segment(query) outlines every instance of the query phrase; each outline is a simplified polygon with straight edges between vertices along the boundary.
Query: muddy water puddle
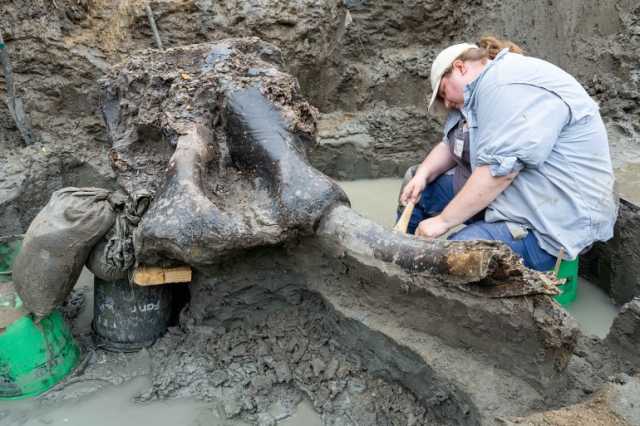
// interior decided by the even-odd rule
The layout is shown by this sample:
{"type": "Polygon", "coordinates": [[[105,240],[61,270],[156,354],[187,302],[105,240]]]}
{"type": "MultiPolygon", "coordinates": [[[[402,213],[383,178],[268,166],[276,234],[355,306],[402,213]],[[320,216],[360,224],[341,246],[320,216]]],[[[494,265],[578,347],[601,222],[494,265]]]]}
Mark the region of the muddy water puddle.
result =
{"type": "Polygon", "coordinates": [[[108,386],[86,397],[68,400],[52,406],[46,403],[39,404],[28,400],[9,403],[3,409],[8,408],[9,416],[1,424],[9,426],[40,426],[44,425],[61,426],[102,426],[119,425],[123,426],[152,424],[156,426],[183,425],[193,426],[202,425],[238,425],[242,423],[224,423],[210,406],[205,403],[191,400],[180,400],[158,401],[142,405],[133,402],[134,396],[152,384],[148,377],[140,377],[120,386],[108,386]]]}
{"type": "MultiPolygon", "coordinates": [[[[391,228],[395,222],[398,194],[402,180],[394,178],[348,181],[338,182],[350,198],[353,208],[361,214],[378,223],[391,228]]],[[[576,300],[566,308],[578,322],[582,331],[587,334],[592,334],[602,338],[606,336],[615,316],[618,312],[618,307],[612,304],[608,296],[603,290],[587,280],[580,278],[579,286],[576,300]]],[[[640,164],[637,169],[624,172],[633,173],[638,184],[640,184],[640,164]]],[[[640,201],[640,192],[635,188],[638,197],[640,201]]],[[[629,194],[632,195],[632,188],[628,188],[629,194]]]]}
{"type": "Polygon", "coordinates": [[[347,194],[352,204],[353,209],[375,222],[390,228],[394,226],[398,201],[398,195],[402,180],[395,178],[382,178],[380,179],[369,179],[350,181],[340,181],[339,184],[347,194]]]}
{"type": "MultiPolygon", "coordinates": [[[[30,400],[5,402],[0,407],[0,424],[4,426],[41,426],[45,425],[56,426],[138,426],[142,425],[167,426],[244,426],[249,424],[240,421],[227,419],[220,415],[215,403],[210,403],[189,399],[166,400],[140,404],[134,402],[135,396],[146,389],[151,385],[151,379],[147,376],[136,378],[120,386],[107,386],[99,391],[81,398],[71,398],[54,405],[46,401],[34,402],[30,400]]],[[[303,401],[294,415],[278,422],[279,426],[318,426],[323,423],[308,401],[303,401]]]]}
{"type": "Polygon", "coordinates": [[[587,334],[592,334],[602,338],[606,336],[613,321],[619,310],[619,308],[612,303],[609,297],[604,290],[587,280],[580,278],[578,288],[576,300],[565,308],[577,321],[582,331],[587,334]]]}

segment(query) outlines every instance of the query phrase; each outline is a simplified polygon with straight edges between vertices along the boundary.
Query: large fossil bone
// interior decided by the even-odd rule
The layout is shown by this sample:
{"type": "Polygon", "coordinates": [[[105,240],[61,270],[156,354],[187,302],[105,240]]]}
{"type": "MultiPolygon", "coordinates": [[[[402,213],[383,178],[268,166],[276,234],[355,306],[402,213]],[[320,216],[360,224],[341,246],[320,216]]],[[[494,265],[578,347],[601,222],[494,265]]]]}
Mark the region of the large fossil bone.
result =
{"type": "Polygon", "coordinates": [[[226,254],[253,247],[282,243],[299,235],[311,235],[318,221],[331,206],[348,202],[342,190],[328,178],[309,166],[303,149],[314,139],[316,110],[298,96],[296,80],[276,69],[277,56],[269,62],[259,58],[277,54],[277,50],[255,39],[223,41],[215,45],[201,45],[166,51],[167,58],[153,58],[153,53],[134,59],[115,70],[115,76],[104,83],[106,95],[103,110],[113,140],[112,162],[126,191],[143,186],[157,194],[138,230],[136,240],[136,254],[141,261],[152,262],[161,258],[175,259],[196,265],[216,263],[226,254]]]}

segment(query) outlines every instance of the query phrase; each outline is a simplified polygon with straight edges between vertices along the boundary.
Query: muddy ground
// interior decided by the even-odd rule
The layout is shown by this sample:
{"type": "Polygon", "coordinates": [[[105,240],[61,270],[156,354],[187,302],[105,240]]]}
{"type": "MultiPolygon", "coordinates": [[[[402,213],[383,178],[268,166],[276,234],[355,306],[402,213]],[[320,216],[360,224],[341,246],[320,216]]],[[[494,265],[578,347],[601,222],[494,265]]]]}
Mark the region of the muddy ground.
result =
{"type": "MultiPolygon", "coordinates": [[[[639,98],[640,88],[639,7],[634,0],[620,0],[608,2],[556,0],[537,2],[478,0],[461,4],[456,1],[375,2],[348,0],[286,2],[279,0],[247,2],[195,0],[151,1],[165,48],[235,36],[255,35],[282,48],[286,70],[298,78],[303,93],[321,112],[318,128],[319,145],[310,159],[324,173],[339,179],[401,176],[407,167],[416,163],[440,137],[440,125],[425,114],[430,61],[438,50],[454,41],[476,39],[481,35],[491,33],[520,42],[529,53],[555,62],[577,77],[600,104],[607,127],[621,192],[632,204],[640,202],[635,177],[640,159],[639,98]]],[[[8,1],[0,5],[2,30],[12,62],[17,96],[22,99],[35,144],[26,148],[4,102],[0,104],[0,153],[0,235],[21,234],[54,190],[68,185],[115,187],[115,175],[105,160],[109,150],[106,131],[98,109],[99,91],[96,82],[115,63],[144,48],[155,46],[141,0],[55,0],[8,1]]],[[[610,290],[619,304],[640,293],[637,270],[638,237],[626,224],[638,221],[635,209],[623,208],[613,245],[598,246],[598,260],[585,258],[592,279],[610,290]],[[632,256],[618,256],[616,247],[625,244],[632,256]]]]}
{"type": "MultiPolygon", "coordinates": [[[[272,425],[295,414],[301,401],[308,400],[317,412],[322,413],[323,424],[434,424],[436,417],[417,401],[415,396],[397,383],[390,382],[368,372],[362,359],[351,351],[347,351],[334,338],[335,314],[329,311],[318,296],[293,287],[292,283],[285,283],[277,294],[266,294],[264,289],[234,289],[235,285],[217,286],[220,292],[229,296],[195,315],[187,309],[182,313],[181,326],[172,326],[166,335],[151,348],[132,353],[116,353],[105,350],[93,340],[90,325],[87,320],[93,310],[92,275],[86,270],[75,291],[62,309],[83,350],[83,361],[74,374],[40,399],[45,406],[83,397],[111,385],[120,385],[137,377],[151,376],[151,387],[135,396],[138,403],[177,398],[191,398],[210,403],[217,418],[226,419],[229,425],[241,420],[250,424],[272,425]]],[[[21,425],[18,412],[0,410],[0,424],[3,418],[12,425],[21,425]]]]}

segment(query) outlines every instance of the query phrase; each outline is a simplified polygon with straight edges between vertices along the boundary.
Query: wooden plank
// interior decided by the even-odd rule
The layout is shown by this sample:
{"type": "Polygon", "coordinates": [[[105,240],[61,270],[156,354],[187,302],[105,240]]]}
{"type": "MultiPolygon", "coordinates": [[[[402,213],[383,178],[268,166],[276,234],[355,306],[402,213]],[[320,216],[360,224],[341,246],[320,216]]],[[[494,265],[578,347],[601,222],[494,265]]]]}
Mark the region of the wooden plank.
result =
{"type": "Polygon", "coordinates": [[[192,281],[192,268],[188,265],[167,268],[155,266],[145,266],[141,265],[134,270],[133,280],[135,284],[142,286],[159,285],[171,283],[187,283],[192,281]]]}
{"type": "Polygon", "coordinates": [[[181,283],[190,282],[192,278],[192,271],[190,266],[185,266],[164,270],[164,276],[165,282],[172,283],[181,283]]]}
{"type": "Polygon", "coordinates": [[[133,279],[135,284],[142,285],[151,285],[160,284],[164,283],[164,273],[161,267],[150,267],[140,266],[134,270],[134,274],[133,279]]]}

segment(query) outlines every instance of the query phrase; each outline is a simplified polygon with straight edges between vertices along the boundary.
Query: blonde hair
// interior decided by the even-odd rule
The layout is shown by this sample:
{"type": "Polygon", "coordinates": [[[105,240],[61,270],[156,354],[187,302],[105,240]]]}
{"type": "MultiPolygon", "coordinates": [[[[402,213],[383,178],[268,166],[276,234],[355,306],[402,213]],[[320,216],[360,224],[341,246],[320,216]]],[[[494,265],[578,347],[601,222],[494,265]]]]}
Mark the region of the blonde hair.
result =
{"type": "Polygon", "coordinates": [[[511,53],[524,54],[524,50],[518,45],[512,41],[499,39],[493,36],[482,36],[477,44],[478,48],[471,48],[465,51],[457,57],[443,74],[443,76],[451,72],[453,68],[453,64],[456,60],[469,61],[481,61],[484,63],[495,58],[499,52],[506,48],[508,48],[511,53]]]}

